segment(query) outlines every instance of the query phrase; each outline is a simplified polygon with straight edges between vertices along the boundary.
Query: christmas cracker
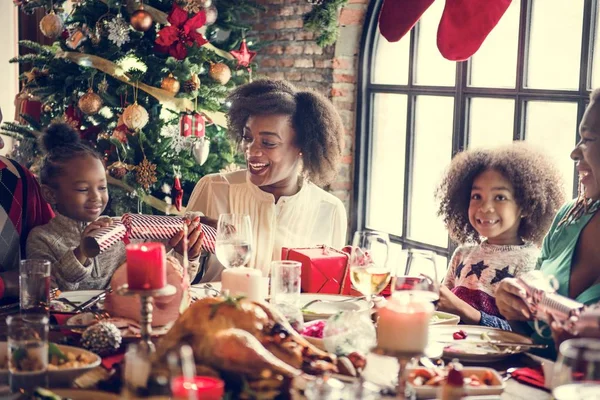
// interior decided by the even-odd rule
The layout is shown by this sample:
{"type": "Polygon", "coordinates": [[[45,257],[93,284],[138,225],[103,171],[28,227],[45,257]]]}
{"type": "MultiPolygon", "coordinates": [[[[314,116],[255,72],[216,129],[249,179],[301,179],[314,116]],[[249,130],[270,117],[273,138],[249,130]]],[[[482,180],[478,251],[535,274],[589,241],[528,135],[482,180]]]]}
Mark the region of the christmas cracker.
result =
{"type": "MultiPolygon", "coordinates": [[[[88,256],[94,257],[105,251],[116,243],[122,241],[126,243],[131,239],[154,240],[159,240],[170,239],[183,229],[184,218],[176,216],[163,216],[132,214],[125,214],[120,218],[114,218],[114,222],[111,226],[95,230],[92,235],[85,238],[82,243],[88,256]]],[[[203,234],[202,249],[211,253],[215,253],[216,229],[205,224],[200,223],[203,234]]]]}

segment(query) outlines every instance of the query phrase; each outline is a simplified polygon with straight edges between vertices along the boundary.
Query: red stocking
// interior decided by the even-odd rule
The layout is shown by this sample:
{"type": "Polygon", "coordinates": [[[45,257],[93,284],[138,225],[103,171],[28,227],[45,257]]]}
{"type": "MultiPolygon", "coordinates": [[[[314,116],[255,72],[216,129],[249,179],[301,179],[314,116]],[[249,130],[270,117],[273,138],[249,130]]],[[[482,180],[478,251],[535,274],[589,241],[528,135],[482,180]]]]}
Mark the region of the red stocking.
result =
{"type": "Polygon", "coordinates": [[[446,59],[454,61],[464,61],[473,55],[479,48],[487,36],[497,24],[511,3],[511,0],[446,0],[445,6],[437,33],[437,43],[439,51],[446,59]]]}
{"type": "Polygon", "coordinates": [[[434,0],[384,0],[379,17],[379,26],[381,34],[390,42],[395,42],[399,40],[408,32],[412,29],[423,13],[427,10],[434,0]]]}

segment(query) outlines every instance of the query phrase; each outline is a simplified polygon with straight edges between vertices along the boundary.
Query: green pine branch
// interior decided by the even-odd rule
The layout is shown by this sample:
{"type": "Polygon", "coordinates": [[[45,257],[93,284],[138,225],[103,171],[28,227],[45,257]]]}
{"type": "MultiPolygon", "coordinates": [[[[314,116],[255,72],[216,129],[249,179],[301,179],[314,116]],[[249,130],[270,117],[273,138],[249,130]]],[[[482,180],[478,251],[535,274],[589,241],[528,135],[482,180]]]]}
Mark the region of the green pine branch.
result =
{"type": "Polygon", "coordinates": [[[303,16],[305,30],[306,29],[318,34],[316,41],[319,46],[323,47],[336,43],[338,32],[338,16],[340,7],[346,4],[348,0],[325,0],[322,4],[313,6],[312,10],[303,16]]]}

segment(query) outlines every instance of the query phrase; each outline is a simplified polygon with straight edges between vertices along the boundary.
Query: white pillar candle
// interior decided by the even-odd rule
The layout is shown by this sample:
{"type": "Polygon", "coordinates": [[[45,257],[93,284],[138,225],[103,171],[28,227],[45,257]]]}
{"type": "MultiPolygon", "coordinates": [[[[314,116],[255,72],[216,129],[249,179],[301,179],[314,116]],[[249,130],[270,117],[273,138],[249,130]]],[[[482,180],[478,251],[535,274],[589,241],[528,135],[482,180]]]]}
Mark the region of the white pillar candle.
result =
{"type": "Polygon", "coordinates": [[[265,285],[265,280],[260,270],[246,267],[239,267],[223,270],[221,278],[223,291],[228,290],[230,296],[244,296],[253,301],[262,301],[267,297],[268,289],[268,283],[265,285]]]}
{"type": "Polygon", "coordinates": [[[401,352],[423,352],[428,342],[428,335],[429,325],[434,309],[433,303],[425,302],[404,302],[395,298],[388,300],[386,306],[378,310],[378,326],[377,331],[378,347],[387,350],[401,352]]]}

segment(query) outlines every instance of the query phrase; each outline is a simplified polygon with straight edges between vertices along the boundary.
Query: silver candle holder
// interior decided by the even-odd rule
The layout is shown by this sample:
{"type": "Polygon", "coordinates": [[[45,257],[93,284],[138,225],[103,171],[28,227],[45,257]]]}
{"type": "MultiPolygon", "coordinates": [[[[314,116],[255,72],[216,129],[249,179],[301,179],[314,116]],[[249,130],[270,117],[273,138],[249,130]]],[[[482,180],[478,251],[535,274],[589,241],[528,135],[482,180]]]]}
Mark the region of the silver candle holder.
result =
{"type": "Polygon", "coordinates": [[[161,297],[174,295],[176,292],[176,288],[172,285],[168,284],[159,289],[139,290],[129,289],[128,284],[124,284],[116,290],[116,294],[123,296],[140,296],[141,302],[141,318],[140,322],[141,340],[141,345],[144,346],[149,353],[155,352],[155,346],[151,339],[152,333],[152,318],[153,310],[152,299],[156,297],[161,297]]]}

